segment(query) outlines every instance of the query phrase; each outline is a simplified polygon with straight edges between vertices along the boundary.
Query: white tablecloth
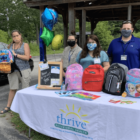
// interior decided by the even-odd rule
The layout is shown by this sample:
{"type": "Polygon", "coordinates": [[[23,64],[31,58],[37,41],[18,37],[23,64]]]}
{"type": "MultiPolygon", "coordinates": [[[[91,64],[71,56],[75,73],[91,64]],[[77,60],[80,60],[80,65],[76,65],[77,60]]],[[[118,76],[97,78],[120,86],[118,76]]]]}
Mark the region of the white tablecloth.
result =
{"type": "Polygon", "coordinates": [[[19,113],[21,120],[30,127],[35,130],[46,135],[54,137],[59,139],[66,140],[140,140],[140,99],[127,97],[125,98],[137,102],[133,104],[122,104],[118,103],[116,104],[108,102],[111,98],[120,99],[123,97],[110,95],[102,92],[89,92],[96,95],[100,95],[101,97],[95,100],[91,101],[83,100],[72,97],[59,97],[59,95],[55,94],[55,90],[38,90],[33,86],[28,88],[21,90],[17,92],[13,101],[11,108],[12,111],[19,113]]]}

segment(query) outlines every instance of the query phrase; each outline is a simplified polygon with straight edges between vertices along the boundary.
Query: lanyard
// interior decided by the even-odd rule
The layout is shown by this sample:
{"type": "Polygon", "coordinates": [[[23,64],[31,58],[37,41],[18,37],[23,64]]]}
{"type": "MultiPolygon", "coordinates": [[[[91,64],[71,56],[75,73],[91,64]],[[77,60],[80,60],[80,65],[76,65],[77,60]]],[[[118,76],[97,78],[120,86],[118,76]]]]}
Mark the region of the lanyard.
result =
{"type": "Polygon", "coordinates": [[[128,48],[130,41],[125,48],[125,50],[122,43],[122,46],[123,50],[123,54],[125,54],[127,48],[128,48]]]}
{"type": "Polygon", "coordinates": [[[73,51],[71,55],[70,56],[71,51],[70,49],[69,54],[68,60],[70,64],[71,57],[74,51],[73,51]]]}

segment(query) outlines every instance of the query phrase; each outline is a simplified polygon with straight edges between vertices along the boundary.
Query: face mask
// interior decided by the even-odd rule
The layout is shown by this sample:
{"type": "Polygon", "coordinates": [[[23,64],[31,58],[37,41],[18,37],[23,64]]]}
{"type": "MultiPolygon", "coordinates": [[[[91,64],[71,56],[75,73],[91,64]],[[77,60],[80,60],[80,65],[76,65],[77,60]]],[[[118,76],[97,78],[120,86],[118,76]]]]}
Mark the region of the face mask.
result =
{"type": "Polygon", "coordinates": [[[70,47],[73,47],[75,45],[75,41],[67,41],[67,42],[70,47]]]}
{"type": "Polygon", "coordinates": [[[97,44],[95,43],[89,43],[88,42],[87,47],[90,51],[93,51],[97,46],[97,44]]]}
{"type": "Polygon", "coordinates": [[[122,29],[121,32],[122,36],[125,36],[123,37],[128,38],[130,36],[132,31],[130,30],[126,30],[122,29]]]}

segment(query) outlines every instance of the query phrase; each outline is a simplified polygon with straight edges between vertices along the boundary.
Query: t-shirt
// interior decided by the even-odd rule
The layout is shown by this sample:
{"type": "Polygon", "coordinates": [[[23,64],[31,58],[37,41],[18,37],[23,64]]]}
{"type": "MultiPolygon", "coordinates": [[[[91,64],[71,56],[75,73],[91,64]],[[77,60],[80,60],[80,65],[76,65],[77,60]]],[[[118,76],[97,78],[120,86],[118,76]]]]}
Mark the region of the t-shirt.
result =
{"type": "Polygon", "coordinates": [[[112,59],[112,63],[120,63],[125,65],[129,68],[128,69],[136,68],[140,68],[140,39],[135,37],[132,34],[132,37],[130,41],[128,41],[125,45],[123,41],[122,42],[122,37],[115,39],[112,41],[108,49],[108,53],[109,57],[113,58],[112,59]],[[121,60],[121,56],[123,55],[127,55],[127,60],[121,60]]]}
{"type": "Polygon", "coordinates": [[[103,51],[100,52],[100,57],[96,58],[91,57],[88,53],[87,56],[85,58],[81,58],[80,60],[81,52],[83,51],[80,51],[77,56],[76,61],[78,63],[81,65],[82,65],[83,69],[87,68],[89,65],[98,64],[102,65],[103,62],[109,62],[109,59],[107,54],[103,51]]]}
{"type": "Polygon", "coordinates": [[[83,49],[78,46],[78,45],[74,48],[72,50],[70,46],[68,46],[66,47],[63,52],[62,56],[63,64],[63,68],[66,68],[70,65],[76,63],[76,58],[78,54],[78,53],[83,49]]]}

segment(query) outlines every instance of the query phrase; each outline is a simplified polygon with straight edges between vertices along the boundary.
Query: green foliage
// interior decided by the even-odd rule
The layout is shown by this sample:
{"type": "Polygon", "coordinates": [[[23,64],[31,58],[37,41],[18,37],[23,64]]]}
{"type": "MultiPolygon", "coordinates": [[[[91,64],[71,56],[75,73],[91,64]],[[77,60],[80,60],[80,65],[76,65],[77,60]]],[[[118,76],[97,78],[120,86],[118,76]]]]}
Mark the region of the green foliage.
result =
{"type": "MultiPolygon", "coordinates": [[[[37,29],[39,30],[40,23],[40,19],[39,14],[40,16],[40,11],[37,9],[27,7],[23,2],[23,0],[0,0],[0,41],[8,44],[12,41],[10,33],[12,30],[16,29],[20,30],[23,36],[24,40],[24,41],[29,43],[31,47],[31,52],[35,55],[39,55],[39,47],[35,44],[30,42],[35,42],[37,38],[37,29]]],[[[103,21],[98,23],[94,32],[98,37],[102,46],[105,50],[107,49],[109,44],[113,38],[118,38],[120,35],[120,28],[122,21],[103,21]]],[[[64,34],[64,28],[63,19],[62,15],[59,15],[57,24],[54,26],[53,30],[55,34],[64,34]]],[[[134,27],[135,29],[134,36],[139,37],[140,37],[140,20],[138,20],[134,27]]],[[[86,31],[90,32],[91,30],[91,24],[90,22],[86,22],[86,31]]],[[[75,21],[76,24],[75,27],[76,32],[79,32],[79,21],[77,18],[75,21]]],[[[47,49],[47,54],[52,53],[52,52],[50,45],[47,49]]],[[[61,49],[60,53],[63,50],[61,49]]]]}
{"type": "Polygon", "coordinates": [[[6,117],[6,114],[2,114],[1,116],[0,114],[0,117],[6,117]]]}
{"type": "Polygon", "coordinates": [[[17,29],[22,33],[24,38],[30,42],[33,40],[36,40],[36,26],[39,25],[39,10],[34,9],[32,8],[28,8],[23,2],[23,0],[0,0],[0,14],[1,12],[0,21],[0,29],[6,31],[8,30],[11,31],[15,29],[17,29]],[[6,19],[9,18],[9,20],[6,19]]]}
{"type": "Polygon", "coordinates": [[[109,30],[110,26],[109,27],[108,21],[101,21],[103,22],[98,22],[98,23],[94,31],[94,34],[98,36],[96,37],[98,37],[103,50],[107,50],[109,45],[114,38],[111,34],[111,31],[109,30]]]}
{"type": "Polygon", "coordinates": [[[123,21],[108,21],[109,27],[110,25],[109,30],[111,31],[111,35],[115,36],[113,37],[116,38],[120,37],[121,33],[120,35],[120,29],[122,22],[123,21]]]}
{"type": "Polygon", "coordinates": [[[137,33],[135,32],[132,34],[136,37],[140,38],[140,32],[137,33]]]}
{"type": "MultiPolygon", "coordinates": [[[[11,111],[10,114],[11,112],[11,118],[12,116],[11,121],[11,122],[20,133],[22,133],[28,137],[29,127],[21,121],[21,120],[18,114],[11,111]]],[[[31,139],[34,140],[50,140],[50,138],[49,137],[39,133],[33,130],[31,130],[31,139]]]]}
{"type": "Polygon", "coordinates": [[[90,22],[86,22],[86,31],[90,32],[91,30],[91,23],[90,22]]]}
{"type": "Polygon", "coordinates": [[[12,39],[9,40],[9,36],[7,32],[0,30],[0,42],[7,43],[8,45],[11,41],[12,43],[12,39]]]}
{"type": "MultiPolygon", "coordinates": [[[[32,56],[39,56],[40,54],[39,46],[35,43],[31,43],[29,44],[30,48],[30,52],[32,56]]],[[[51,45],[50,44],[47,48],[46,46],[46,54],[55,54],[53,53],[57,54],[62,53],[64,49],[62,46],[59,50],[52,51],[54,50],[51,49],[51,45]]]]}
{"type": "MultiPolygon", "coordinates": [[[[79,21],[80,20],[76,19],[75,26],[75,31],[78,32],[79,32],[79,21]]],[[[91,31],[91,23],[90,22],[86,22],[86,31],[89,31],[87,32],[91,31]]]]}
{"type": "MultiPolygon", "coordinates": [[[[30,43],[29,43],[31,55],[34,56],[39,56],[40,52],[39,47],[39,45],[38,45],[34,42],[30,43]]],[[[9,39],[8,33],[1,30],[0,31],[0,42],[7,43],[5,44],[10,44],[12,41],[12,39],[9,40],[8,37],[9,39]]],[[[46,53],[47,54],[52,54],[56,53],[54,54],[62,53],[64,49],[63,46],[60,48],[60,50],[53,51],[51,48],[51,46],[50,44],[48,48],[47,46],[46,53]]],[[[27,40],[23,41],[26,42],[27,42],[27,40]]]]}
{"type": "Polygon", "coordinates": [[[136,23],[134,28],[135,32],[140,32],[140,21],[139,19],[136,23]]]}
{"type": "Polygon", "coordinates": [[[58,34],[64,34],[64,30],[63,19],[62,15],[58,15],[58,22],[54,25],[53,30],[56,36],[57,33],[58,34]]]}

